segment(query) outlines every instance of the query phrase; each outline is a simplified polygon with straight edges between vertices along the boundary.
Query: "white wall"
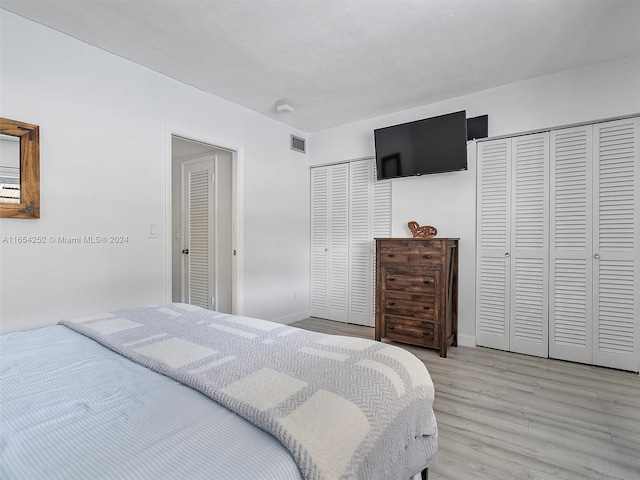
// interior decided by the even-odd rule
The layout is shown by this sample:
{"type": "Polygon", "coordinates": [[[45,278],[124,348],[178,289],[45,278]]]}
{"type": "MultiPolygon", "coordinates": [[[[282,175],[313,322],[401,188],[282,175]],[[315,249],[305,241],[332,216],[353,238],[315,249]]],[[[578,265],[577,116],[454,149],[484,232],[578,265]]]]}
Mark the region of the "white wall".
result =
{"type": "MultiPolygon", "coordinates": [[[[308,141],[313,165],[373,156],[374,152],[373,129],[465,109],[468,117],[489,114],[489,136],[497,136],[613,117],[640,113],[640,56],[636,56],[508,85],[483,92],[311,134],[308,141]]],[[[469,345],[475,344],[475,273],[476,145],[472,141],[468,146],[469,171],[393,180],[392,215],[392,234],[398,237],[410,237],[406,224],[411,220],[435,226],[440,237],[460,237],[460,266],[459,343],[469,345]]]]}
{"type": "MultiPolygon", "coordinates": [[[[373,129],[466,108],[469,117],[489,114],[489,135],[495,136],[640,112],[640,57],[636,56],[510,85],[443,102],[310,134],[307,157],[289,150],[289,133],[306,136],[281,124],[0,9],[1,56],[0,61],[0,116],[41,125],[41,220],[0,219],[0,237],[43,236],[124,235],[130,240],[121,245],[0,243],[0,331],[5,332],[51,324],[64,317],[170,300],[171,280],[167,275],[169,177],[167,126],[245,147],[241,221],[244,233],[242,255],[244,281],[243,310],[246,315],[288,322],[308,315],[309,281],[309,165],[374,156],[373,129]],[[158,223],[160,238],[151,240],[147,235],[149,223],[158,223]]],[[[393,180],[393,235],[408,236],[408,220],[436,225],[440,236],[461,237],[460,343],[475,342],[475,143],[469,144],[469,171],[393,180]]]]}
{"type": "Polygon", "coordinates": [[[7,239],[18,236],[127,236],[128,244],[32,244],[0,243],[0,328],[3,333],[54,324],[61,318],[171,300],[171,280],[166,263],[170,246],[170,163],[167,132],[171,127],[244,147],[244,173],[241,221],[244,233],[244,248],[238,252],[244,264],[244,314],[279,321],[293,321],[308,316],[309,250],[309,178],[307,158],[289,149],[289,134],[305,134],[8,12],[1,10],[0,116],[40,125],[41,137],[41,216],[40,220],[0,219],[0,237],[7,239]],[[159,224],[159,239],[148,238],[149,223],[159,224]]]}

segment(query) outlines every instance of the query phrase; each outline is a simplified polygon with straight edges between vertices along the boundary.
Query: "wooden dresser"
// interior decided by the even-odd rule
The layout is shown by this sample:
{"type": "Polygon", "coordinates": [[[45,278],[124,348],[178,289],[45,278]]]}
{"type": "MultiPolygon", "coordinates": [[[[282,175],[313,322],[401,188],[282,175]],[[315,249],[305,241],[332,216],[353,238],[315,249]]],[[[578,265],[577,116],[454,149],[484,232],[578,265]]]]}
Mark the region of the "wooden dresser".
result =
{"type": "Polygon", "coordinates": [[[429,239],[411,238],[377,238],[376,243],[376,306],[375,339],[380,342],[383,337],[395,341],[439,349],[441,357],[446,357],[448,345],[457,346],[458,254],[458,239],[448,238],[433,238],[429,239]]]}

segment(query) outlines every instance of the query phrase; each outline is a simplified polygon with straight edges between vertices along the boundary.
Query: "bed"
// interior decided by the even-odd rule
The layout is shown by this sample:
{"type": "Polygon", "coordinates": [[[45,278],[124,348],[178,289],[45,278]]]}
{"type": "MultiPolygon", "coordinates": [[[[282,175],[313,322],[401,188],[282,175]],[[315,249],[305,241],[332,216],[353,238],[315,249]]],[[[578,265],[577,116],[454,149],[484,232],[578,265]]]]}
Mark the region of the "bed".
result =
{"type": "Polygon", "coordinates": [[[339,479],[424,479],[437,451],[437,427],[432,410],[434,387],[424,364],[406,350],[387,344],[356,338],[327,335],[256,319],[218,313],[174,302],[61,321],[58,325],[0,336],[0,478],[95,479],[258,479],[262,480],[339,479]]]}

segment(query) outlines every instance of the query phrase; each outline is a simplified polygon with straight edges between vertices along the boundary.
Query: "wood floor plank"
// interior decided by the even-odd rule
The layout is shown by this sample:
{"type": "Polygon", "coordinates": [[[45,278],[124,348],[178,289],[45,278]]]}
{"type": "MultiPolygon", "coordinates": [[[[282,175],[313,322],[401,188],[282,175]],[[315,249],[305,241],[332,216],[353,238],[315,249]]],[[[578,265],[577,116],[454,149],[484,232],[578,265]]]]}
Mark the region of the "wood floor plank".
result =
{"type": "MultiPolygon", "coordinates": [[[[439,449],[435,463],[429,470],[429,480],[470,480],[481,479],[504,480],[580,480],[585,479],[640,480],[640,377],[632,373],[556,360],[517,354],[479,347],[450,347],[447,358],[441,358],[436,350],[394,343],[414,354],[424,362],[433,380],[436,392],[434,406],[439,432],[439,449]]],[[[292,324],[297,327],[327,333],[373,339],[374,333],[372,328],[311,318],[292,324]]]]}
{"type": "MultiPolygon", "coordinates": [[[[439,449],[436,464],[439,469],[441,460],[440,451],[446,451],[451,453],[456,457],[461,458],[460,452],[464,452],[463,458],[474,458],[481,469],[488,472],[496,478],[504,477],[511,479],[518,478],[529,479],[584,480],[584,476],[531,456],[519,454],[511,451],[506,451],[498,445],[494,445],[489,442],[480,442],[461,432],[454,432],[446,428],[439,438],[439,449]]],[[[472,475],[465,477],[456,477],[460,479],[465,478],[472,479],[476,477],[472,475]]]]}
{"type": "Polygon", "coordinates": [[[640,463],[640,434],[636,431],[611,427],[611,432],[613,444],[620,445],[630,448],[631,455],[638,457],[637,458],[638,463],[640,463]]]}

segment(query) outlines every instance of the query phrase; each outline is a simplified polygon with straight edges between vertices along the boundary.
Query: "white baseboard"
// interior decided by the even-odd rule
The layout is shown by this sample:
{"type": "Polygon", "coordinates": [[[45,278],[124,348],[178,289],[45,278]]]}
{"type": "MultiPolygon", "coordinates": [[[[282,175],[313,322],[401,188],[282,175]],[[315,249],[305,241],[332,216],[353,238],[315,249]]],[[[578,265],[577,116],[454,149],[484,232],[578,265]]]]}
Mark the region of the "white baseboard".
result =
{"type": "Polygon", "coordinates": [[[476,342],[476,338],[475,336],[463,335],[458,334],[457,340],[457,344],[460,346],[464,346],[475,347],[477,346],[476,342]]]}
{"type": "Polygon", "coordinates": [[[310,310],[305,310],[297,312],[278,318],[270,320],[274,322],[288,325],[297,321],[303,320],[310,317],[310,310]]]}

